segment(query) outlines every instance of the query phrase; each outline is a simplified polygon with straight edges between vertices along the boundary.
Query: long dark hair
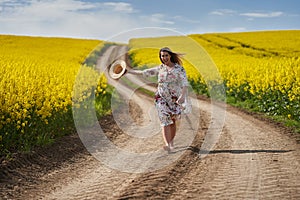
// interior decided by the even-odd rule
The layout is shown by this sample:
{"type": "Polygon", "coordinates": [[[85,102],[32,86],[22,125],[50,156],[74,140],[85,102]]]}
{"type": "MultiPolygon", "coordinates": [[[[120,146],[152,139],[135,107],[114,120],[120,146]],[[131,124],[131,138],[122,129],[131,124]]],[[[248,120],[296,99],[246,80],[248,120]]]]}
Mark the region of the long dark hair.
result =
{"type": "Polygon", "coordinates": [[[159,52],[159,57],[161,62],[163,63],[162,59],[161,58],[161,52],[166,52],[170,54],[171,58],[171,62],[176,63],[180,65],[182,65],[182,62],[180,56],[183,54],[176,53],[171,51],[171,49],[167,47],[163,47],[165,48],[161,48],[159,52]]]}

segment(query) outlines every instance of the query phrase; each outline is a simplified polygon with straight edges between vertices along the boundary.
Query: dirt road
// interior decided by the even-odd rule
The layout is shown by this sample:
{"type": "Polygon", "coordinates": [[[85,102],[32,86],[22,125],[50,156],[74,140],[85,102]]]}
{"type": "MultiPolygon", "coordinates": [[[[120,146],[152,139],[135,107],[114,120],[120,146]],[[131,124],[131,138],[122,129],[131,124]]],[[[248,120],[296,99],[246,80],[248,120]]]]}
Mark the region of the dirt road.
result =
{"type": "MultiPolygon", "coordinates": [[[[64,137],[51,146],[37,150],[31,154],[19,156],[14,160],[9,162],[2,162],[0,176],[0,195],[2,199],[273,199],[300,199],[300,151],[299,144],[291,135],[289,130],[280,125],[258,116],[251,115],[232,107],[215,104],[206,99],[197,99],[194,103],[194,113],[181,120],[178,133],[175,142],[176,147],[174,153],[169,154],[161,149],[163,144],[162,139],[153,110],[152,99],[137,92],[130,92],[129,88],[117,81],[110,80],[112,84],[119,88],[119,93],[130,97],[126,104],[114,110],[113,115],[101,119],[99,124],[107,138],[121,150],[110,155],[109,159],[102,159],[106,152],[98,147],[92,148],[87,148],[77,134],[64,137]],[[216,144],[209,154],[201,154],[207,136],[212,130],[221,131],[216,144]],[[218,124],[215,120],[214,112],[225,112],[224,121],[218,124]],[[140,130],[135,132],[131,125],[133,122],[140,130]],[[125,150],[136,154],[124,154],[125,150]],[[145,137],[145,132],[152,137],[145,137]],[[98,150],[92,152],[86,149],[98,150]]],[[[125,58],[126,47],[113,47],[107,50],[98,66],[105,66],[116,58],[125,58]]],[[[128,79],[134,80],[134,85],[141,85],[151,90],[155,89],[150,85],[130,76],[126,75],[128,79]]]]}

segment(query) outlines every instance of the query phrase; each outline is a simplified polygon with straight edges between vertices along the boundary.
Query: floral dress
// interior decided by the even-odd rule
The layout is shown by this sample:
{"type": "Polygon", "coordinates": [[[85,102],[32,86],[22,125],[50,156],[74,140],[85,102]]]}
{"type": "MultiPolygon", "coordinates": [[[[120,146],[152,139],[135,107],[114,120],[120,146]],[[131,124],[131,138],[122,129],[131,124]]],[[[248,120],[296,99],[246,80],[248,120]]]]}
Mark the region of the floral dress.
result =
{"type": "Polygon", "coordinates": [[[176,116],[181,114],[183,108],[178,104],[176,102],[182,92],[183,87],[188,85],[188,83],[185,70],[181,65],[177,64],[170,70],[167,69],[166,65],[162,64],[160,66],[144,70],[143,73],[144,76],[158,76],[158,85],[157,90],[155,94],[155,103],[159,118],[162,126],[166,126],[172,124],[173,124],[173,120],[176,116]]]}

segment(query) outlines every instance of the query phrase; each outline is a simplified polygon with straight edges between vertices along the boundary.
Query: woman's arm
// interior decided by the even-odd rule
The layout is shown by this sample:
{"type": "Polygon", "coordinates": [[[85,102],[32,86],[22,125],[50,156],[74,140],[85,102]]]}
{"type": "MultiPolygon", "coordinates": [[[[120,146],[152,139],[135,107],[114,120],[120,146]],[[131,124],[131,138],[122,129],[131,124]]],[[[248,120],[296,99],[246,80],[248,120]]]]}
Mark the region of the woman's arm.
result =
{"type": "Polygon", "coordinates": [[[128,70],[128,74],[129,73],[136,75],[142,75],[146,77],[157,76],[158,72],[159,67],[158,69],[158,67],[154,67],[152,68],[141,70],[136,70],[132,69],[128,70]]]}
{"type": "Polygon", "coordinates": [[[126,73],[130,73],[136,75],[143,75],[143,71],[141,70],[136,70],[130,69],[126,71],[128,72],[126,73]]]}

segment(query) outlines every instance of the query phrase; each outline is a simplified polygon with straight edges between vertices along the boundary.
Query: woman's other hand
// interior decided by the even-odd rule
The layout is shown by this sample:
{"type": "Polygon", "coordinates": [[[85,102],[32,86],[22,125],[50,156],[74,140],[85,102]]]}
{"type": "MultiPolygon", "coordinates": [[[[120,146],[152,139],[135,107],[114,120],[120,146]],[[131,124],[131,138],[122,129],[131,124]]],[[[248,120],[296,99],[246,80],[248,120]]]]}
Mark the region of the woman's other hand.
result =
{"type": "Polygon", "coordinates": [[[177,101],[175,102],[177,103],[181,105],[181,104],[185,102],[185,95],[180,95],[177,101]]]}

